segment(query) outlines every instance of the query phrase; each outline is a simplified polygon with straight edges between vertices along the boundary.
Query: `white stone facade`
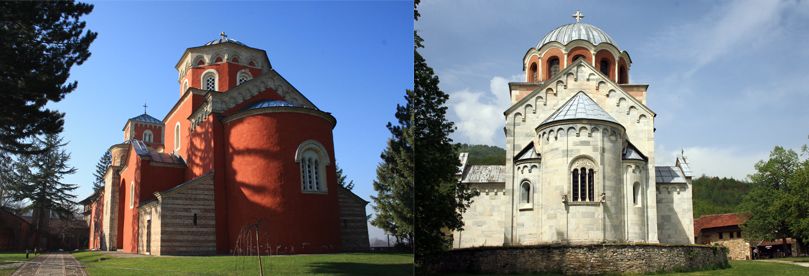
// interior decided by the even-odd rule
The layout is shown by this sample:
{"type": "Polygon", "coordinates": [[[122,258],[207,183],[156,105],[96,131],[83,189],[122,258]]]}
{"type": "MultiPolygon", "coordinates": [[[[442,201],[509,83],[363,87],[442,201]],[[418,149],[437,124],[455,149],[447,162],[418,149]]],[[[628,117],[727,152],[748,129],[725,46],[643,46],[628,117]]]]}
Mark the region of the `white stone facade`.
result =
{"type": "Polygon", "coordinates": [[[510,83],[512,105],[505,112],[506,161],[499,179],[481,180],[473,166],[463,166],[460,181],[481,192],[464,215],[465,229],[453,233],[453,247],[529,245],[553,243],[585,244],[629,242],[693,244],[693,224],[690,171],[684,159],[678,158],[676,166],[655,168],[654,112],[646,105],[645,85],[618,84],[584,60],[578,60],[563,69],[552,78],[541,82],[510,83]],[[592,186],[573,191],[573,186],[584,182],[592,186]],[[580,176],[579,171],[587,171],[587,177],[580,176]],[[661,168],[666,175],[655,175],[661,168]]]}

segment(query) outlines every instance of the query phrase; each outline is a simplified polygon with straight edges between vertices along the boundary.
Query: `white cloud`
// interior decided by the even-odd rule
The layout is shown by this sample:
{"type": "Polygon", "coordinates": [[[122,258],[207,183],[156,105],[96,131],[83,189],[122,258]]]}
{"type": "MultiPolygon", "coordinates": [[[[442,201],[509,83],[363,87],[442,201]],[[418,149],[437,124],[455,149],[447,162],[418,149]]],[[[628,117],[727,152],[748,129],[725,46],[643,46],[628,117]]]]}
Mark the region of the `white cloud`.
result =
{"type": "MultiPolygon", "coordinates": [[[[687,147],[683,149],[689,165],[696,178],[702,175],[724,177],[731,177],[742,180],[754,172],[754,164],[759,161],[767,158],[770,152],[759,152],[746,150],[733,147],[710,147],[697,146],[693,147],[687,147]]],[[[676,157],[681,153],[681,149],[675,150],[668,150],[663,146],[658,146],[656,160],[657,166],[674,165],[676,157]]]]}
{"type": "Polygon", "coordinates": [[[796,2],[788,1],[763,1],[747,0],[745,1],[728,1],[706,13],[702,19],[692,23],[672,27],[652,39],[652,49],[659,55],[689,61],[693,65],[684,75],[689,76],[704,66],[726,55],[732,56],[740,51],[745,51],[771,41],[780,34],[781,29],[779,26],[783,13],[796,7],[796,2]]]}
{"type": "Polygon", "coordinates": [[[504,119],[503,112],[510,106],[510,100],[508,86],[509,81],[518,80],[519,76],[513,76],[509,79],[497,76],[491,79],[489,91],[485,92],[466,89],[449,93],[450,97],[448,105],[451,114],[454,115],[457,128],[455,138],[460,142],[501,146],[504,140],[497,138],[502,138],[502,129],[504,125],[504,119]]]}

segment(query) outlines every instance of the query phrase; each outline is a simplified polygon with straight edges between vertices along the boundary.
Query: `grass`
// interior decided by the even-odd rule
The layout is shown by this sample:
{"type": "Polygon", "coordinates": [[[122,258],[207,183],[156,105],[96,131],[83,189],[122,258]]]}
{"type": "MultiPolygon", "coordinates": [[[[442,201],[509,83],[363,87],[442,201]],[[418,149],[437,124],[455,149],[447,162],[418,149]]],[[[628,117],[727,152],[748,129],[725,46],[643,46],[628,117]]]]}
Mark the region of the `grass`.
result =
{"type": "MultiPolygon", "coordinates": [[[[209,256],[195,257],[157,257],[147,256],[141,257],[121,258],[97,252],[81,252],[72,254],[86,267],[88,274],[95,275],[258,275],[258,257],[209,256]]],[[[340,254],[299,255],[263,257],[262,259],[265,275],[295,275],[318,274],[343,275],[383,275],[388,276],[413,274],[413,254],[379,253],[344,253],[340,254]]]]}
{"type": "Polygon", "coordinates": [[[777,260],[781,260],[793,262],[809,262],[809,257],[789,257],[785,258],[781,258],[777,260]]]}
{"type": "Polygon", "coordinates": [[[752,261],[741,260],[737,261],[730,261],[731,265],[731,268],[725,269],[690,272],[682,273],[660,274],[663,275],[774,275],[809,275],[809,268],[802,267],[797,265],[780,263],[776,263],[761,261],[752,261]]]}
{"type": "MultiPolygon", "coordinates": [[[[16,272],[16,268],[2,268],[6,265],[15,262],[25,261],[25,253],[12,253],[4,252],[0,254],[0,276],[11,275],[15,270],[16,272]]],[[[33,254],[29,257],[33,258],[33,254]]]]}

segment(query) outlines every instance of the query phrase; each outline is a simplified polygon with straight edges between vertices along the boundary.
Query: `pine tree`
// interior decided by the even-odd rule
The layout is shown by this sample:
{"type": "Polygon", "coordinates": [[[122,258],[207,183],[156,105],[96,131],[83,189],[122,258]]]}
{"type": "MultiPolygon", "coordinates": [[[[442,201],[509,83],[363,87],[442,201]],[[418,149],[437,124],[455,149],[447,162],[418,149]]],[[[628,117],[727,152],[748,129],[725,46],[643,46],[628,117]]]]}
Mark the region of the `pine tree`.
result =
{"type": "Polygon", "coordinates": [[[0,119],[0,149],[15,153],[36,153],[37,147],[31,147],[38,136],[45,134],[56,134],[62,131],[64,114],[46,107],[47,103],[60,101],[77,87],[77,82],[66,83],[69,77],[69,71],[73,65],[80,65],[90,56],[89,47],[98,34],[85,30],[85,22],[80,20],[81,16],[88,14],[94,9],[92,5],[70,1],[0,1],[0,61],[0,110],[4,111],[0,119]]]}
{"type": "Polygon", "coordinates": [[[336,172],[338,184],[342,187],[347,189],[348,190],[352,190],[354,186],[354,184],[353,180],[351,180],[347,182],[347,177],[344,173],[342,168],[338,165],[336,165],[336,172]]]}
{"type": "Polygon", "coordinates": [[[103,188],[105,184],[104,179],[106,172],[108,168],[111,163],[111,155],[109,151],[105,151],[104,155],[100,159],[96,166],[96,170],[93,175],[94,179],[93,185],[95,191],[96,190],[103,188]]]}
{"type": "MultiPolygon", "coordinates": [[[[414,108],[413,112],[415,151],[415,175],[417,176],[415,184],[415,195],[418,200],[415,213],[416,261],[418,262],[449,247],[451,240],[450,231],[462,229],[463,223],[461,215],[471,203],[471,199],[476,194],[457,181],[455,175],[460,164],[457,152],[449,136],[454,130],[454,124],[446,119],[446,102],[449,96],[438,88],[439,79],[417,50],[424,47],[423,41],[415,31],[414,66],[415,88],[408,99],[414,108]]],[[[416,10],[415,19],[419,16],[416,10]]]]}
{"type": "Polygon", "coordinates": [[[71,193],[79,186],[75,184],[68,184],[60,182],[63,176],[75,173],[76,169],[68,165],[70,154],[61,148],[66,145],[58,135],[48,135],[42,140],[38,140],[33,145],[40,154],[32,155],[21,155],[15,165],[15,169],[19,180],[12,184],[11,190],[16,201],[28,200],[33,210],[33,228],[34,246],[36,246],[42,231],[46,231],[51,212],[57,214],[61,217],[67,217],[71,215],[75,204],[73,200],[76,196],[71,193]]]}

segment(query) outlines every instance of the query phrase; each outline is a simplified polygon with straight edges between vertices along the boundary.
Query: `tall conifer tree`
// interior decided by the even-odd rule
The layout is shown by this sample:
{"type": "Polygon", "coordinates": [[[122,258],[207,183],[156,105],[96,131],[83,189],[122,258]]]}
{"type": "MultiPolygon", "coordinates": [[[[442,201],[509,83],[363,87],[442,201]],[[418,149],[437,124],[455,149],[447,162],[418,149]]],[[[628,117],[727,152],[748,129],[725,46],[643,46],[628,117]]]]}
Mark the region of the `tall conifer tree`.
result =
{"type": "Polygon", "coordinates": [[[105,184],[104,181],[104,177],[106,173],[107,169],[111,163],[111,155],[109,151],[105,151],[104,154],[96,165],[96,170],[93,175],[94,179],[93,184],[94,190],[97,190],[103,188],[105,184]]]}
{"type": "MultiPolygon", "coordinates": [[[[446,119],[446,102],[449,96],[438,88],[439,80],[432,69],[417,50],[424,47],[422,40],[415,31],[414,66],[415,87],[408,100],[413,102],[413,112],[415,151],[415,195],[417,200],[415,216],[416,260],[418,262],[449,247],[451,240],[450,232],[463,228],[462,214],[469,205],[474,194],[464,185],[457,182],[456,173],[460,164],[457,152],[449,136],[455,129],[454,124],[446,119]]],[[[419,16],[417,9],[414,14],[417,21],[419,16]]],[[[419,1],[415,1],[416,8],[419,1]]]]}
{"type": "Polygon", "coordinates": [[[91,13],[93,5],[71,1],[0,1],[0,110],[4,113],[0,117],[0,149],[16,153],[33,153],[36,148],[31,146],[36,137],[45,134],[57,134],[62,131],[64,114],[45,107],[50,102],[58,102],[77,87],[77,81],[67,83],[72,65],[80,65],[90,56],[89,47],[96,37],[96,33],[85,30],[85,23],[79,17],[91,13]]]}
{"type": "Polygon", "coordinates": [[[65,175],[76,173],[76,169],[68,165],[70,155],[62,148],[66,145],[61,138],[56,135],[48,135],[42,140],[36,140],[34,152],[42,152],[35,155],[21,155],[15,166],[18,181],[14,182],[11,189],[14,199],[19,201],[26,200],[30,202],[30,207],[33,211],[33,220],[32,224],[33,230],[34,244],[36,248],[41,232],[46,231],[51,212],[62,217],[69,217],[75,205],[73,191],[79,186],[60,182],[65,175]]]}

